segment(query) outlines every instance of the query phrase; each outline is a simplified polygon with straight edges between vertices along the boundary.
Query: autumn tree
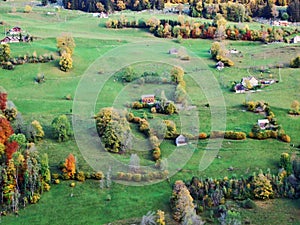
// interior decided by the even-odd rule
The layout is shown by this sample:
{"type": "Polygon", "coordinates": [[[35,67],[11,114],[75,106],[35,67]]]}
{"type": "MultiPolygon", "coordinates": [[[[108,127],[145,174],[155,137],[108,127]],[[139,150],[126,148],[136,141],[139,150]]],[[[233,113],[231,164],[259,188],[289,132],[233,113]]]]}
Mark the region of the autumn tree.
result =
{"type": "Polygon", "coordinates": [[[125,116],[125,113],[121,111],[117,111],[112,108],[102,108],[99,112],[95,117],[97,130],[99,135],[106,150],[112,152],[123,152],[129,148],[130,148],[132,144],[132,140],[131,131],[129,124],[125,116]]]}
{"type": "Polygon", "coordinates": [[[35,120],[34,121],[33,120],[29,126],[28,125],[27,132],[27,137],[29,141],[36,142],[42,139],[43,139],[43,138],[45,134],[43,128],[39,122],[40,121],[35,120]]]}
{"type": "Polygon", "coordinates": [[[71,68],[72,70],[73,64],[73,60],[70,54],[68,53],[63,53],[61,56],[59,64],[60,65],[60,69],[65,72],[68,72],[71,68]]]}
{"type": "Polygon", "coordinates": [[[0,89],[0,110],[3,111],[5,110],[7,101],[7,93],[2,89],[0,89]]]}
{"type": "Polygon", "coordinates": [[[179,180],[175,182],[172,195],[171,198],[171,207],[173,211],[173,218],[177,221],[187,225],[200,225],[204,224],[199,216],[197,216],[195,210],[195,206],[193,203],[193,199],[191,196],[189,191],[183,182],[183,181],[179,180]]]}
{"type": "Polygon", "coordinates": [[[297,58],[292,59],[290,63],[290,67],[295,68],[300,68],[300,55],[296,57],[297,58]]]}
{"type": "Polygon", "coordinates": [[[0,143],[4,144],[13,133],[14,133],[11,125],[9,121],[4,117],[0,115],[0,143]]]}
{"type": "Polygon", "coordinates": [[[76,159],[75,157],[71,152],[68,157],[66,159],[64,165],[65,169],[64,167],[63,172],[67,174],[69,177],[70,178],[74,178],[74,176],[76,172],[76,159]]]}
{"type": "Polygon", "coordinates": [[[181,67],[175,66],[171,69],[171,73],[170,71],[172,81],[176,82],[177,84],[183,81],[184,71],[181,67]]]}
{"type": "Polygon", "coordinates": [[[8,142],[6,145],[5,151],[6,155],[6,159],[7,163],[11,160],[9,159],[12,159],[13,154],[18,150],[19,146],[17,142],[15,141],[11,141],[13,142],[8,142]]]}
{"type": "Polygon", "coordinates": [[[69,139],[72,134],[71,126],[69,121],[66,115],[61,115],[57,117],[52,121],[52,125],[54,132],[55,139],[56,137],[60,143],[61,142],[69,140],[69,139]]]}
{"type": "Polygon", "coordinates": [[[61,36],[57,37],[57,46],[58,50],[62,56],[64,54],[62,53],[67,53],[71,55],[72,56],[74,52],[75,46],[76,48],[75,42],[73,38],[70,34],[62,34],[61,36]]]}
{"type": "Polygon", "coordinates": [[[32,12],[32,7],[29,5],[25,5],[24,9],[24,13],[28,13],[32,12]]]}
{"type": "Polygon", "coordinates": [[[213,21],[214,24],[216,25],[217,29],[215,33],[215,37],[214,38],[218,40],[222,40],[226,38],[225,30],[226,28],[227,21],[226,20],[221,14],[217,14],[213,21]]]}
{"type": "Polygon", "coordinates": [[[17,142],[20,147],[26,147],[27,140],[26,139],[25,135],[23,134],[12,134],[9,138],[9,142],[15,142],[13,141],[17,142]]]}
{"type": "Polygon", "coordinates": [[[291,108],[293,112],[298,113],[299,111],[300,105],[299,101],[295,100],[291,103],[291,108]]]}
{"type": "Polygon", "coordinates": [[[104,12],[105,11],[105,7],[104,6],[101,2],[97,2],[96,5],[97,10],[100,12],[104,12]]]}
{"type": "Polygon", "coordinates": [[[10,55],[11,53],[9,44],[0,44],[0,62],[6,62],[10,59],[10,55]]]}

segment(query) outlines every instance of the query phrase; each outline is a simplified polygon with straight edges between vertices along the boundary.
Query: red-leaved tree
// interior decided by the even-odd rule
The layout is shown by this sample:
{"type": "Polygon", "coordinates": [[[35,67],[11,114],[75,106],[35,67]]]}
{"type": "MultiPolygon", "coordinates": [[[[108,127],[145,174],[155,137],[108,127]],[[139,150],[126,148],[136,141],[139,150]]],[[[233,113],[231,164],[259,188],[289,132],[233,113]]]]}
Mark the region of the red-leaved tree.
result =
{"type": "Polygon", "coordinates": [[[11,142],[8,142],[7,141],[5,150],[7,163],[8,163],[10,159],[11,159],[13,154],[18,150],[19,146],[17,142],[15,141],[11,142]]]}
{"type": "Polygon", "coordinates": [[[0,143],[4,144],[8,139],[14,132],[12,127],[9,121],[4,117],[1,117],[0,115],[0,143]]]}
{"type": "Polygon", "coordinates": [[[7,93],[3,92],[0,92],[0,110],[3,111],[4,111],[6,107],[7,97],[7,93]]]}

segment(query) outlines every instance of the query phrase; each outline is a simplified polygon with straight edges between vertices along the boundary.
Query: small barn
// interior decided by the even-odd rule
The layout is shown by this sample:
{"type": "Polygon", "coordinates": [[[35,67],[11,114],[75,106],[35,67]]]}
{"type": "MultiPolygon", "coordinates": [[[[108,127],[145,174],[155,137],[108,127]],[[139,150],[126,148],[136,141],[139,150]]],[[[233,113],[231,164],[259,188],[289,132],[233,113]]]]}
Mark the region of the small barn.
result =
{"type": "Polygon", "coordinates": [[[150,94],[146,95],[142,95],[141,97],[142,103],[153,104],[155,103],[155,95],[153,94],[150,94]]]}
{"type": "Polygon", "coordinates": [[[169,54],[174,55],[178,54],[178,50],[176,48],[172,48],[169,50],[169,54]]]}
{"type": "Polygon", "coordinates": [[[222,70],[224,67],[224,63],[220,61],[219,60],[216,64],[216,68],[219,70],[222,70]]]}
{"type": "Polygon", "coordinates": [[[262,119],[258,120],[258,123],[257,123],[260,128],[260,129],[264,130],[268,127],[269,123],[269,120],[267,119],[262,119]]]}
{"type": "Polygon", "coordinates": [[[300,43],[300,36],[296,36],[292,39],[292,43],[297,44],[295,43],[300,43]]]}
{"type": "Polygon", "coordinates": [[[234,88],[235,92],[238,93],[245,93],[246,89],[241,83],[237,84],[236,84],[234,88]]]}
{"type": "Polygon", "coordinates": [[[188,144],[188,140],[184,135],[180,135],[176,138],[175,142],[177,147],[178,146],[179,148],[179,146],[183,146],[188,144]]]}

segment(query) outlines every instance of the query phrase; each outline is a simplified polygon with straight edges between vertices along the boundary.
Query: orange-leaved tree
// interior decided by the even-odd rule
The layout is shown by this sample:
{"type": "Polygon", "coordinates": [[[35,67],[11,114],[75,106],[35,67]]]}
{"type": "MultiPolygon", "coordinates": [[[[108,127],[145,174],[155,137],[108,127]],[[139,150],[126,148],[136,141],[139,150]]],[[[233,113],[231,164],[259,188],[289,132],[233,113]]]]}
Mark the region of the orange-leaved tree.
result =
{"type": "Polygon", "coordinates": [[[14,132],[12,127],[9,121],[4,117],[0,115],[0,143],[4,144],[8,139],[14,132]]]}
{"type": "Polygon", "coordinates": [[[66,157],[65,166],[65,172],[71,177],[73,177],[75,175],[76,169],[76,159],[72,153],[71,152],[67,158],[66,157]]]}

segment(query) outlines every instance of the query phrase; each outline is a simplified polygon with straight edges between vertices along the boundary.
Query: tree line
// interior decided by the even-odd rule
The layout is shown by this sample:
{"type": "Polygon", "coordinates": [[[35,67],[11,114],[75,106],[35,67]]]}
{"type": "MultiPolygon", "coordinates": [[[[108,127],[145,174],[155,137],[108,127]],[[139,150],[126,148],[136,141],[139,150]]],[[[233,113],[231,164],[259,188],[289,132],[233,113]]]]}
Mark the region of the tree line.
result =
{"type": "MultiPolygon", "coordinates": [[[[138,11],[150,9],[155,9],[160,10],[164,9],[166,3],[170,3],[179,4],[176,9],[181,13],[183,8],[182,4],[189,4],[189,14],[193,17],[202,17],[210,19],[214,18],[218,13],[223,15],[227,20],[239,22],[250,21],[254,17],[263,17],[269,19],[279,17],[286,20],[287,19],[294,22],[300,22],[300,0],[240,0],[236,1],[228,0],[62,0],[62,4],[64,8],[72,10],[81,10],[87,12],[105,12],[110,13],[115,11],[119,11],[129,9],[129,10],[138,11]],[[280,5],[280,8],[276,7],[280,5]]],[[[42,5],[46,5],[50,2],[53,3],[57,0],[42,0],[42,5]]]]}

